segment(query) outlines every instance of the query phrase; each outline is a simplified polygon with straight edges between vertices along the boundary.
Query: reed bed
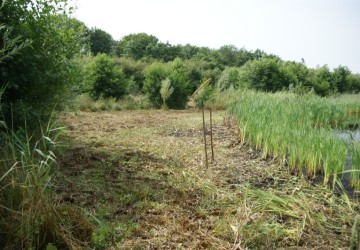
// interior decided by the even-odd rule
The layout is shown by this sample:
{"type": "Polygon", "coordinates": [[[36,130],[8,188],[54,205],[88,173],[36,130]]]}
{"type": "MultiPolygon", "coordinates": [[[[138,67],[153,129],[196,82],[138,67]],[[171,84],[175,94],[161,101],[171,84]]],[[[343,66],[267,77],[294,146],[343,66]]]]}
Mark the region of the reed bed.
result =
{"type": "Polygon", "coordinates": [[[301,97],[291,93],[280,92],[275,94],[263,93],[246,90],[241,90],[233,94],[228,104],[228,112],[237,117],[240,130],[240,136],[243,143],[248,143],[257,149],[262,149],[263,157],[274,157],[287,166],[293,171],[306,174],[311,179],[323,173],[325,186],[332,183],[333,187],[337,181],[346,171],[351,172],[351,185],[360,191],[360,159],[359,154],[360,148],[357,142],[350,143],[338,138],[337,131],[347,129],[349,119],[359,118],[360,102],[343,102],[333,98],[322,98],[311,94],[301,97]],[[352,158],[351,169],[345,169],[347,155],[352,158]]]}

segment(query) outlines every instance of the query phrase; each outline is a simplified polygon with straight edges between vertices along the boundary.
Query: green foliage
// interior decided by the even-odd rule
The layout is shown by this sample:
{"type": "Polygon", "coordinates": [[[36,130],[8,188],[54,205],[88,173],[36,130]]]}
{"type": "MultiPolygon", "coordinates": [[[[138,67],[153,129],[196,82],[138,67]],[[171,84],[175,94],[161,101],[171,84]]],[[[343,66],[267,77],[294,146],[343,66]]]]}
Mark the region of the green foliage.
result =
{"type": "Polygon", "coordinates": [[[56,161],[55,153],[58,148],[58,138],[63,129],[50,119],[48,123],[39,123],[39,133],[31,133],[26,126],[15,133],[9,129],[5,122],[1,122],[3,126],[0,132],[0,141],[2,145],[0,152],[0,184],[1,188],[0,201],[0,213],[1,217],[0,224],[0,249],[42,249],[51,247],[50,243],[63,248],[80,248],[84,246],[82,241],[88,241],[92,231],[92,225],[88,223],[81,211],[64,205],[59,205],[53,202],[52,183],[56,161]]]}
{"type": "Polygon", "coordinates": [[[91,96],[95,99],[104,98],[108,98],[113,97],[118,99],[124,95],[126,90],[127,85],[127,81],[123,72],[120,68],[116,67],[115,61],[110,57],[104,54],[98,54],[94,59],[93,63],[90,67],[90,77],[89,87],[91,96]]]}
{"type": "Polygon", "coordinates": [[[188,44],[187,44],[180,47],[179,57],[183,59],[191,59],[198,53],[199,49],[198,47],[188,44]]]}
{"type": "Polygon", "coordinates": [[[84,48],[84,27],[77,21],[66,16],[68,9],[66,0],[61,1],[50,0],[46,1],[40,0],[20,0],[18,1],[5,1],[1,12],[0,23],[6,24],[12,27],[11,33],[13,37],[21,37],[22,41],[30,41],[31,45],[22,49],[21,54],[16,57],[8,59],[5,64],[0,64],[0,87],[8,86],[3,96],[4,108],[4,112],[8,121],[11,119],[11,110],[17,110],[21,112],[14,115],[19,121],[14,121],[16,127],[24,123],[20,120],[24,117],[22,107],[26,106],[29,111],[26,115],[36,117],[33,122],[39,118],[49,115],[57,103],[64,100],[71,89],[70,86],[75,85],[77,72],[72,64],[71,59],[84,48]]]}
{"type": "Polygon", "coordinates": [[[104,31],[100,29],[96,28],[92,28],[89,32],[90,49],[93,54],[96,55],[100,53],[108,54],[108,55],[112,53],[114,45],[114,41],[111,35],[104,31]]]}
{"type": "Polygon", "coordinates": [[[359,93],[360,91],[360,75],[355,75],[351,74],[347,76],[347,80],[349,83],[349,91],[355,93],[359,93]]]}
{"type": "Polygon", "coordinates": [[[225,45],[221,47],[216,51],[216,53],[217,63],[221,65],[236,66],[238,65],[237,60],[238,60],[237,55],[238,49],[233,45],[225,45]]]}
{"type": "Polygon", "coordinates": [[[347,67],[339,66],[333,70],[331,82],[331,86],[336,90],[341,93],[343,93],[349,91],[350,87],[350,82],[348,81],[348,77],[351,73],[349,69],[347,67]]]}
{"type": "Polygon", "coordinates": [[[148,97],[152,105],[157,108],[160,108],[162,104],[162,99],[160,94],[161,84],[162,80],[166,79],[169,75],[168,69],[164,63],[153,63],[145,68],[144,70],[144,74],[145,78],[143,89],[144,92],[148,97]]]}
{"type": "Polygon", "coordinates": [[[14,56],[20,53],[21,50],[25,47],[29,46],[30,42],[29,40],[25,40],[23,43],[20,36],[14,37],[16,38],[11,38],[11,26],[10,28],[5,25],[0,25],[0,34],[1,38],[0,43],[1,47],[0,48],[0,63],[4,62],[5,60],[10,59],[14,56]]]}
{"type": "MultiPolygon", "coordinates": [[[[353,113],[356,109],[353,104],[348,104],[341,102],[337,102],[329,98],[322,98],[313,94],[305,95],[301,97],[291,94],[278,93],[273,94],[248,91],[239,91],[235,93],[228,106],[231,113],[237,116],[241,132],[241,139],[247,142],[256,148],[262,148],[264,157],[272,156],[287,164],[292,170],[301,173],[306,172],[309,177],[314,177],[321,172],[324,174],[324,184],[328,184],[332,178],[333,185],[335,186],[337,178],[341,176],[343,172],[346,158],[349,153],[354,157],[355,153],[348,152],[348,145],[343,141],[338,139],[332,129],[342,129],[346,128],[349,119],[353,119],[349,113],[353,113]]],[[[357,186],[359,180],[357,176],[353,181],[352,185],[357,186]]],[[[358,164],[353,164],[354,169],[358,168],[358,164]]]]}
{"type": "Polygon", "coordinates": [[[329,95],[334,92],[334,90],[331,85],[331,73],[328,67],[326,65],[321,67],[314,70],[310,71],[311,76],[311,80],[309,86],[313,87],[315,92],[316,93],[321,96],[325,96],[329,95]]]}
{"type": "Polygon", "coordinates": [[[197,107],[201,108],[204,104],[205,107],[206,102],[212,101],[215,96],[216,91],[212,85],[209,84],[205,86],[196,94],[195,98],[197,107]]]}
{"type": "Polygon", "coordinates": [[[269,92],[275,92],[287,87],[291,84],[295,84],[294,79],[289,72],[282,67],[281,63],[278,59],[272,58],[263,58],[247,62],[242,68],[241,77],[241,81],[246,87],[254,89],[269,92]]]}
{"type": "Polygon", "coordinates": [[[219,79],[216,83],[217,88],[219,92],[221,92],[229,89],[230,88],[237,89],[239,88],[241,84],[241,80],[240,75],[241,71],[239,68],[231,67],[230,68],[226,68],[221,74],[220,78],[219,79]]]}
{"type": "Polygon", "coordinates": [[[185,62],[179,59],[167,64],[170,73],[168,77],[170,78],[172,85],[174,89],[174,93],[170,97],[168,100],[168,104],[170,108],[180,109],[184,109],[187,104],[189,95],[192,93],[191,88],[191,83],[190,78],[191,70],[185,62]]]}
{"type": "Polygon", "coordinates": [[[91,239],[92,244],[95,248],[96,249],[104,249],[108,247],[111,242],[113,237],[114,237],[114,229],[112,225],[108,223],[103,223],[97,227],[92,234],[91,239]]]}
{"type": "Polygon", "coordinates": [[[133,85],[134,86],[129,86],[130,90],[126,93],[135,94],[139,94],[140,90],[142,89],[144,80],[145,78],[143,70],[149,64],[147,63],[139,60],[135,60],[131,58],[119,57],[121,58],[115,58],[115,63],[116,61],[117,66],[122,68],[125,74],[126,78],[130,80],[130,81],[129,85],[133,85]],[[139,92],[134,92],[134,91],[138,91],[139,92]]]}
{"type": "Polygon", "coordinates": [[[178,57],[180,52],[181,48],[180,46],[174,46],[168,43],[169,42],[165,43],[159,42],[155,45],[156,44],[150,44],[147,48],[146,52],[146,57],[144,58],[153,58],[161,60],[165,62],[168,62],[173,60],[178,57]]]}
{"type": "Polygon", "coordinates": [[[132,58],[136,60],[138,60],[145,57],[150,57],[152,53],[151,54],[152,48],[153,48],[157,46],[158,40],[155,36],[149,35],[145,33],[140,33],[136,34],[131,34],[124,37],[119,42],[116,49],[116,54],[119,56],[127,57],[132,58]]]}
{"type": "Polygon", "coordinates": [[[186,63],[180,59],[177,59],[173,61],[168,63],[161,63],[157,62],[150,65],[144,69],[145,80],[143,89],[144,93],[148,96],[149,100],[154,107],[160,108],[163,103],[160,92],[162,81],[169,77],[174,91],[167,101],[167,105],[171,108],[176,109],[181,109],[185,108],[188,100],[188,96],[190,95],[192,90],[191,85],[191,70],[186,63]]]}

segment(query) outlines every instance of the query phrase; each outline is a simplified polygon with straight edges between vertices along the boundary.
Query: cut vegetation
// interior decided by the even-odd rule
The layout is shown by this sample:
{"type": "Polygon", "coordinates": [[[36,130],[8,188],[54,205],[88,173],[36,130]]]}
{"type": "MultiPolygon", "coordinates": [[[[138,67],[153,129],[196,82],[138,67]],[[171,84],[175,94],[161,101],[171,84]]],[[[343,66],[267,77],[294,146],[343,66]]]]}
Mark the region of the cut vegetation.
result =
{"type": "Polygon", "coordinates": [[[358,235],[357,215],[358,205],[341,194],[337,194],[323,187],[322,183],[311,182],[293,173],[272,158],[265,159],[260,151],[240,141],[236,122],[221,111],[215,112],[213,129],[215,145],[215,162],[206,169],[203,149],[201,113],[197,111],[122,111],[118,112],[96,113],[81,112],[68,114],[62,117],[62,121],[69,126],[67,137],[70,147],[64,151],[59,170],[61,174],[56,182],[57,200],[61,203],[84,207],[96,227],[92,234],[89,245],[99,249],[278,249],[346,249],[352,244],[357,245],[358,235]]]}

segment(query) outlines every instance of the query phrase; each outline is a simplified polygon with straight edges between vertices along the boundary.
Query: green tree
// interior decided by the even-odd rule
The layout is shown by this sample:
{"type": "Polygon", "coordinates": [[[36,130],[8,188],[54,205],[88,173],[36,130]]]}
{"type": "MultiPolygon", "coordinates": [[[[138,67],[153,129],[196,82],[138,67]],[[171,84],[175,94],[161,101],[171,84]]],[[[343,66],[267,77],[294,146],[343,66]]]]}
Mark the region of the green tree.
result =
{"type": "Polygon", "coordinates": [[[175,92],[170,96],[167,103],[170,108],[178,109],[182,109],[186,108],[187,103],[188,99],[192,92],[191,77],[191,69],[187,63],[187,62],[180,59],[177,59],[173,61],[168,63],[167,62],[167,66],[169,74],[168,76],[170,79],[175,92]]]}
{"type": "Polygon", "coordinates": [[[265,57],[259,59],[247,62],[241,69],[241,82],[246,86],[258,90],[269,92],[275,92],[281,90],[290,86],[290,84],[295,84],[294,79],[284,67],[282,67],[282,62],[275,58],[265,57]]]}
{"type": "MultiPolygon", "coordinates": [[[[3,2],[3,9],[1,10],[0,23],[6,24],[12,27],[12,34],[16,37],[20,36],[24,42],[26,40],[31,41],[31,45],[23,49],[21,55],[6,61],[6,63],[0,65],[0,87],[8,86],[3,96],[4,108],[5,115],[10,119],[10,113],[15,112],[13,116],[20,120],[23,116],[24,109],[28,110],[28,119],[31,113],[33,117],[44,117],[52,111],[56,103],[60,103],[64,101],[64,96],[71,90],[71,86],[75,85],[77,72],[75,67],[73,67],[72,58],[83,50],[84,46],[84,34],[85,28],[80,25],[74,25],[75,21],[66,15],[69,11],[66,0],[19,0],[15,1],[7,1],[3,2]]],[[[23,122],[19,121],[17,122],[23,125],[23,122]]]]}
{"type": "Polygon", "coordinates": [[[333,71],[331,79],[331,84],[335,90],[336,89],[338,92],[342,93],[346,92],[350,90],[350,82],[348,81],[348,77],[351,73],[351,72],[348,68],[343,66],[336,67],[333,71]]]}
{"type": "Polygon", "coordinates": [[[233,45],[225,45],[221,47],[215,52],[215,53],[218,65],[229,66],[237,66],[238,62],[238,49],[233,45]]]}
{"type": "Polygon", "coordinates": [[[169,76],[168,67],[167,69],[166,64],[158,62],[154,62],[156,63],[151,64],[144,69],[144,74],[145,78],[144,82],[143,91],[148,97],[150,102],[154,107],[159,108],[161,107],[162,103],[162,99],[160,93],[161,86],[161,82],[169,76]]]}
{"type": "Polygon", "coordinates": [[[350,88],[349,86],[349,91],[355,93],[359,93],[360,91],[360,75],[356,75],[352,74],[347,77],[347,81],[349,82],[350,88]]]}
{"type": "Polygon", "coordinates": [[[158,40],[155,36],[149,35],[145,33],[139,33],[137,34],[131,34],[124,37],[118,42],[116,49],[116,54],[119,56],[127,57],[132,58],[136,60],[147,57],[151,57],[153,54],[153,48],[157,47],[158,40]]]}
{"type": "Polygon", "coordinates": [[[98,54],[94,59],[93,63],[90,67],[90,75],[89,88],[91,96],[95,99],[104,98],[108,98],[113,97],[117,99],[121,98],[125,94],[127,86],[127,81],[124,73],[122,69],[117,67],[114,60],[110,57],[105,54],[98,54]]]}
{"type": "Polygon", "coordinates": [[[326,96],[331,94],[335,92],[336,91],[335,87],[331,85],[332,78],[332,74],[327,65],[323,66],[309,71],[310,81],[309,87],[313,88],[316,94],[320,95],[321,96],[326,96]]]}
{"type": "Polygon", "coordinates": [[[199,49],[198,47],[188,44],[181,46],[180,47],[179,57],[183,59],[191,59],[198,53],[199,49]]]}
{"type": "Polygon", "coordinates": [[[293,83],[294,81],[295,85],[299,85],[300,84],[305,86],[312,87],[311,85],[310,76],[310,72],[308,68],[306,67],[304,63],[302,63],[291,61],[287,61],[282,63],[282,67],[294,78],[293,83]]]}
{"type": "MultiPolygon", "coordinates": [[[[23,42],[20,36],[15,37],[11,37],[11,27],[8,27],[5,25],[0,24],[0,64],[5,62],[5,61],[10,59],[14,56],[20,53],[21,50],[25,47],[30,45],[30,41],[27,40],[23,42]]],[[[0,9],[1,11],[1,6],[0,9]]]]}
{"type": "Polygon", "coordinates": [[[91,52],[95,55],[102,53],[110,55],[112,53],[115,42],[110,34],[100,29],[96,28],[93,28],[89,30],[89,39],[91,52]]]}
{"type": "Polygon", "coordinates": [[[149,58],[153,58],[161,60],[165,62],[168,62],[173,60],[179,56],[180,52],[180,47],[178,46],[174,46],[168,43],[169,42],[165,43],[159,42],[157,44],[153,44],[149,45],[147,49],[146,56],[149,58]]]}
{"type": "Polygon", "coordinates": [[[174,89],[173,94],[168,98],[167,103],[169,108],[177,109],[181,109],[185,108],[188,100],[188,96],[190,95],[192,90],[190,77],[191,71],[186,63],[180,59],[177,59],[173,61],[166,63],[156,62],[150,65],[144,69],[145,80],[143,89],[144,93],[148,96],[149,100],[154,107],[160,108],[163,103],[160,92],[162,81],[169,77],[172,86],[174,89]]]}
{"type": "Polygon", "coordinates": [[[240,68],[230,67],[228,68],[227,68],[222,72],[220,77],[216,84],[217,88],[220,92],[226,90],[230,88],[237,89],[241,84],[240,72],[240,68]]]}
{"type": "Polygon", "coordinates": [[[114,59],[117,66],[123,69],[126,77],[127,79],[131,79],[130,85],[134,85],[129,87],[133,88],[132,89],[136,88],[136,89],[140,90],[143,88],[144,78],[145,80],[144,72],[144,68],[149,64],[143,61],[133,59],[131,58],[119,57],[114,59]]]}

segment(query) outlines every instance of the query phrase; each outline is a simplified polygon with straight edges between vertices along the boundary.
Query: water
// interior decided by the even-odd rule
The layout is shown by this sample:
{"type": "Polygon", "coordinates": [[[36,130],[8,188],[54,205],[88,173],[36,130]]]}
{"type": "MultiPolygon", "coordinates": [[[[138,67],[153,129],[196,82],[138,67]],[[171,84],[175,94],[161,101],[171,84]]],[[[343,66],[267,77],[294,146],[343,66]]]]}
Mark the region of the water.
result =
{"type": "Polygon", "coordinates": [[[345,139],[345,141],[350,141],[352,137],[353,138],[355,142],[359,142],[360,144],[360,130],[355,130],[357,131],[350,132],[346,131],[340,132],[338,136],[340,137],[338,138],[345,139]]]}
{"type": "MultiPolygon", "coordinates": [[[[355,130],[357,131],[345,131],[341,132],[338,134],[339,138],[346,141],[346,142],[350,142],[352,138],[355,142],[356,142],[360,143],[360,130],[355,130]]],[[[343,176],[342,182],[343,188],[344,186],[345,192],[349,195],[353,195],[354,193],[354,191],[352,187],[351,186],[351,176],[350,172],[346,172],[343,176]]],[[[349,154],[346,158],[346,160],[345,171],[353,169],[352,168],[352,163],[350,155],[349,154]]]]}

